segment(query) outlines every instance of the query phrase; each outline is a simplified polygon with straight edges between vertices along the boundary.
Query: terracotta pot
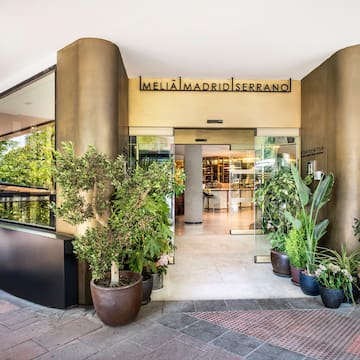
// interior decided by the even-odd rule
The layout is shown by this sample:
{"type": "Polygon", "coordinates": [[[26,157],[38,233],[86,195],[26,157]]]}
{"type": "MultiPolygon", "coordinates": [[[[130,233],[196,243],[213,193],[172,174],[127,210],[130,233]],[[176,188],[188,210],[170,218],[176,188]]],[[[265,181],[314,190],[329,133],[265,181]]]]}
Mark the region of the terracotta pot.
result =
{"type": "Polygon", "coordinates": [[[299,268],[298,268],[290,264],[291,273],[292,279],[292,283],[297,286],[299,286],[300,280],[300,272],[305,269],[299,268]]]}
{"type": "Polygon", "coordinates": [[[142,298],[142,276],[141,274],[128,271],[121,271],[120,276],[127,277],[135,281],[132,285],[116,288],[112,288],[97,286],[92,280],[90,284],[91,293],[95,310],[99,318],[104,324],[112,326],[124,325],[134,320],[140,310],[142,298]]]}
{"type": "Polygon", "coordinates": [[[291,273],[289,259],[288,255],[277,251],[275,250],[271,250],[271,261],[273,269],[274,274],[284,277],[290,277],[291,273]]]}

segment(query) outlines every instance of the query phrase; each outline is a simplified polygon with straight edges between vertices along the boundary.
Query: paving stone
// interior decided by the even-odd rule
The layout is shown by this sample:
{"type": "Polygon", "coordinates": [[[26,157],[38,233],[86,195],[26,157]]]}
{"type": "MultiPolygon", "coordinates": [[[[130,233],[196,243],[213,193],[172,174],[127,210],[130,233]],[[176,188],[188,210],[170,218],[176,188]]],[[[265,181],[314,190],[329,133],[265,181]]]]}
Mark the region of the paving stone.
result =
{"type": "Polygon", "coordinates": [[[16,305],[4,300],[0,300],[0,314],[8,313],[14,311],[18,310],[21,308],[16,305]]]}
{"type": "Polygon", "coordinates": [[[164,326],[179,330],[180,330],[188,326],[197,321],[199,320],[195,318],[182,313],[169,313],[164,315],[160,318],[157,321],[164,326]]]}
{"type": "Polygon", "coordinates": [[[35,312],[31,310],[25,309],[19,309],[21,310],[5,313],[0,314],[0,324],[4,325],[15,330],[16,329],[22,327],[22,324],[27,325],[28,325],[39,320],[43,318],[35,312]]]}
{"type": "Polygon", "coordinates": [[[43,320],[31,324],[31,325],[24,327],[14,331],[11,331],[4,335],[0,337],[0,351],[3,351],[12,347],[16,345],[27,341],[31,339],[35,336],[41,336],[46,333],[47,333],[53,329],[53,326],[51,325],[51,321],[47,320],[43,320]]]}
{"type": "Polygon", "coordinates": [[[198,359],[198,357],[204,353],[201,350],[179,341],[173,340],[164,344],[164,345],[150,353],[145,355],[143,358],[145,360],[155,360],[164,359],[179,360],[189,360],[198,359]]]}
{"type": "Polygon", "coordinates": [[[195,305],[195,311],[199,312],[214,311],[227,311],[229,310],[224,300],[200,300],[198,301],[194,301],[195,305]]]}
{"type": "Polygon", "coordinates": [[[305,298],[298,298],[288,299],[287,301],[296,309],[316,309],[323,308],[321,301],[318,297],[311,297],[309,296],[305,298]]]}
{"type": "Polygon", "coordinates": [[[244,299],[238,299],[240,300],[234,299],[233,300],[229,299],[231,300],[226,300],[226,302],[227,306],[230,311],[241,311],[256,310],[260,310],[261,306],[260,305],[256,299],[249,299],[251,300],[244,299]]]}
{"type": "Polygon", "coordinates": [[[232,331],[230,331],[216,339],[213,344],[227,350],[227,351],[243,356],[247,355],[259,347],[263,344],[263,342],[253,337],[251,337],[232,331]]]}
{"type": "Polygon", "coordinates": [[[47,352],[47,350],[37,344],[33,341],[32,340],[28,340],[12,347],[2,352],[0,356],[1,359],[12,360],[28,360],[36,358],[41,355],[47,352]]]}
{"type": "Polygon", "coordinates": [[[191,336],[184,334],[182,334],[177,337],[176,336],[176,340],[182,342],[186,344],[197,348],[201,350],[206,351],[208,350],[209,346],[213,346],[213,345],[195,338],[191,336]]]}
{"type": "Polygon", "coordinates": [[[243,360],[244,358],[236,354],[228,352],[217,347],[213,347],[215,348],[207,349],[204,353],[204,354],[200,356],[197,360],[243,360]]]}
{"type": "Polygon", "coordinates": [[[306,357],[303,354],[295,353],[280,347],[274,346],[269,344],[265,344],[257,349],[245,358],[248,360],[302,360],[306,357]]]}
{"type": "Polygon", "coordinates": [[[36,359],[39,360],[58,359],[62,359],[66,360],[68,359],[75,360],[79,360],[86,359],[93,354],[99,352],[91,347],[77,340],[60,347],[55,350],[48,352],[36,359]]]}
{"type": "Polygon", "coordinates": [[[0,325],[0,337],[4,335],[8,334],[12,331],[10,329],[3,325],[0,325]]]}
{"type": "Polygon", "coordinates": [[[101,350],[107,347],[110,347],[116,343],[121,341],[128,337],[137,333],[143,328],[138,327],[134,330],[132,327],[132,333],[129,326],[125,327],[115,327],[103,326],[103,327],[83,336],[80,336],[79,339],[81,342],[91,347],[96,349],[101,350]]]}
{"type": "Polygon", "coordinates": [[[162,345],[166,342],[169,341],[179,335],[180,333],[172,329],[163,326],[158,324],[155,324],[133,336],[129,338],[132,342],[154,349],[162,345]]]}
{"type": "Polygon", "coordinates": [[[149,318],[153,321],[155,321],[164,314],[163,307],[164,309],[164,302],[162,301],[152,301],[146,305],[142,305],[139,314],[138,313],[137,319],[144,319],[149,318]]]}
{"type": "Polygon", "coordinates": [[[289,309],[293,309],[293,308],[287,299],[258,299],[258,302],[261,307],[262,310],[276,310],[289,309]]]}
{"type": "Polygon", "coordinates": [[[55,348],[70,342],[77,338],[89,333],[99,328],[101,326],[87,319],[83,318],[75,320],[66,322],[63,326],[56,327],[49,331],[45,334],[39,337],[33,339],[49,350],[51,350],[55,348]]]}
{"type": "Polygon", "coordinates": [[[212,341],[224,333],[229,330],[214,324],[209,323],[205,321],[199,321],[195,323],[184,329],[180,331],[185,334],[193,337],[205,342],[209,342],[212,341]]]}
{"type": "Polygon", "coordinates": [[[357,305],[353,307],[352,312],[348,315],[351,317],[356,319],[360,319],[360,305],[357,305]]]}
{"type": "Polygon", "coordinates": [[[164,305],[163,309],[164,313],[171,312],[194,312],[195,310],[195,306],[193,301],[168,301],[164,303],[164,305]]]}
{"type": "MultiPolygon", "coordinates": [[[[123,341],[116,343],[112,346],[104,349],[95,354],[88,357],[88,360],[105,360],[109,359],[134,360],[138,360],[143,359],[145,355],[151,353],[154,349],[144,346],[135,343],[127,339],[123,340],[123,341]]],[[[162,360],[161,358],[157,360],[162,360]]]]}

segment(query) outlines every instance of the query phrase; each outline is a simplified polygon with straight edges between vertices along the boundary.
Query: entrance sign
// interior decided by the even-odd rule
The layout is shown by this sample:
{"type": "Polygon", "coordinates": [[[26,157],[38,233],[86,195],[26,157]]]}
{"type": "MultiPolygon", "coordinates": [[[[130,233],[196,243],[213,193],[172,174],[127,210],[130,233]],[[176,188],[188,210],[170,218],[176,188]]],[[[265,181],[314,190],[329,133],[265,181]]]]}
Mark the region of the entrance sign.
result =
{"type": "Polygon", "coordinates": [[[237,80],[232,77],[226,80],[194,80],[184,79],[180,76],[176,79],[167,80],[161,79],[143,79],[140,75],[139,80],[139,91],[169,91],[192,92],[228,92],[232,93],[243,92],[270,93],[287,93],[291,92],[291,79],[284,81],[281,80],[277,81],[245,81],[237,80]]]}

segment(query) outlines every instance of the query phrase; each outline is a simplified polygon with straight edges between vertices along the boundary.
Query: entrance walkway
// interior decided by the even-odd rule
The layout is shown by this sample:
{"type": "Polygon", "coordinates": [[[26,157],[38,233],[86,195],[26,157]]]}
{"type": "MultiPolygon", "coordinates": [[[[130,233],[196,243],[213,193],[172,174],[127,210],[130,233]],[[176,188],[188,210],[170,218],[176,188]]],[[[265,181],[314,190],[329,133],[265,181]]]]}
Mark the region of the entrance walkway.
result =
{"type": "Polygon", "coordinates": [[[0,291],[0,359],[14,360],[49,359],[71,360],[75,359],[102,360],[110,359],[133,360],[233,360],[282,359],[286,360],[335,359],[360,360],[360,305],[342,304],[338,310],[327,310],[322,306],[318,297],[282,299],[187,301],[153,301],[142,307],[136,321],[126,326],[114,328],[103,325],[98,319],[92,308],[76,308],[65,310],[49,309],[17,298],[0,291]]]}
{"type": "Polygon", "coordinates": [[[198,225],[185,225],[182,216],[176,217],[175,246],[176,244],[175,264],[168,267],[168,271],[164,281],[164,288],[153,293],[153,300],[183,300],[232,299],[272,298],[292,298],[304,296],[300,289],[291,284],[291,279],[275,276],[272,271],[271,263],[254,264],[254,256],[256,252],[256,245],[254,235],[230,235],[230,229],[249,229],[249,225],[254,221],[252,211],[245,209],[241,215],[224,212],[204,212],[203,217],[203,223],[198,225]]]}

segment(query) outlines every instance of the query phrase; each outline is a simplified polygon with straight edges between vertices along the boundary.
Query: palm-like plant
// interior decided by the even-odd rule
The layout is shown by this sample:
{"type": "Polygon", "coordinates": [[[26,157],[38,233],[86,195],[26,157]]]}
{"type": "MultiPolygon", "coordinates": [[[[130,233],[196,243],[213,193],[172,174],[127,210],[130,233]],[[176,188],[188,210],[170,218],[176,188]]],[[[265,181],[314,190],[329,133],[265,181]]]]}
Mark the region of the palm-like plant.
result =
{"type": "Polygon", "coordinates": [[[316,269],[316,258],[318,243],[321,238],[325,235],[329,223],[328,219],[324,219],[318,222],[320,209],[330,200],[332,190],[334,182],[334,175],[331,173],[321,179],[313,193],[311,193],[311,189],[309,188],[301,177],[296,167],[292,166],[291,170],[295,183],[301,206],[300,212],[301,216],[294,217],[290,212],[286,211],[286,216],[296,229],[300,230],[302,227],[305,231],[306,247],[306,269],[309,274],[313,274],[316,269]]]}

